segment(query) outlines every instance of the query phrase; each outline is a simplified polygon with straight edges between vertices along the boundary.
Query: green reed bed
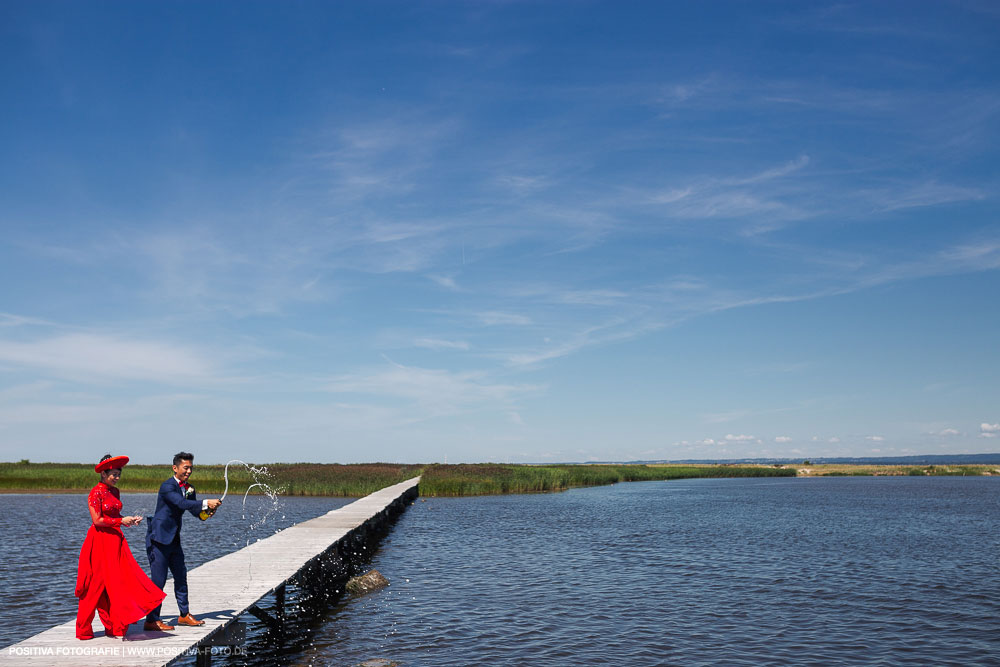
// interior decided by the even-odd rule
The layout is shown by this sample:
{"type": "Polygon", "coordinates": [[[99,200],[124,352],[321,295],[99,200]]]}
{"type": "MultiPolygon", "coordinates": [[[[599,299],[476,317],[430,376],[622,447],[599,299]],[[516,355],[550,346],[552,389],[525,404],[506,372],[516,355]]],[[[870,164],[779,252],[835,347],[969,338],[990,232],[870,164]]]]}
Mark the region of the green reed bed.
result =
{"type": "MultiPolygon", "coordinates": [[[[91,464],[48,463],[0,463],[0,490],[8,491],[87,492],[101,479],[91,464]]],[[[127,491],[156,491],[162,481],[172,474],[170,466],[152,466],[128,465],[118,487],[127,491]]]]}
{"type": "MultiPolygon", "coordinates": [[[[253,483],[262,482],[284,495],[360,497],[419,475],[423,466],[379,463],[343,465],[335,464],[282,464],[253,464],[258,471],[253,473],[241,464],[230,464],[228,474],[230,495],[242,495],[253,483]]],[[[0,491],[29,492],[87,492],[100,480],[92,464],[22,463],[0,463],[0,491]]],[[[128,464],[118,485],[123,491],[140,492],[156,492],[163,481],[173,474],[170,465],[148,465],[128,464]]],[[[225,465],[198,465],[196,460],[195,469],[190,481],[202,497],[222,494],[225,488],[225,465]]],[[[257,486],[250,493],[263,493],[265,489],[257,486]]]]}
{"type": "Polygon", "coordinates": [[[459,496],[562,491],[574,487],[603,485],[629,481],[647,481],[692,478],[746,477],[795,477],[795,470],[755,466],[708,465],[704,466],[636,465],[545,465],[475,464],[441,465],[436,464],[424,468],[420,484],[420,493],[424,496],[459,496]]]}
{"type": "MultiPolygon", "coordinates": [[[[257,472],[252,472],[240,463],[229,467],[229,494],[242,496],[253,483],[262,482],[283,495],[359,497],[422,474],[420,493],[426,496],[459,496],[562,491],[574,487],[605,485],[619,482],[695,478],[796,476],[796,469],[748,465],[680,465],[666,464],[632,465],[513,465],[509,464],[409,465],[384,463],[352,464],[279,463],[275,464],[256,464],[257,472]]],[[[22,463],[0,463],[0,492],[86,492],[99,480],[91,464],[22,463]]],[[[899,466],[819,465],[799,473],[814,476],[883,475],[979,475],[1000,474],[996,466],[977,465],[899,466]]],[[[119,485],[125,492],[156,492],[163,480],[172,474],[170,466],[129,464],[119,485]]],[[[200,465],[196,463],[191,481],[203,497],[221,495],[225,487],[224,465],[200,465]]],[[[265,492],[266,488],[256,487],[250,491],[255,494],[265,492]]]]}
{"type": "Polygon", "coordinates": [[[992,474],[993,470],[997,466],[973,465],[956,465],[952,466],[944,465],[939,466],[933,465],[908,468],[906,475],[913,476],[980,476],[986,474],[992,474]]]}
{"type": "MultiPolygon", "coordinates": [[[[399,483],[420,475],[425,466],[381,463],[365,464],[274,464],[267,466],[275,482],[284,488],[284,495],[361,497],[391,485],[399,483]]],[[[230,474],[231,481],[233,468],[231,465],[230,474]]]]}

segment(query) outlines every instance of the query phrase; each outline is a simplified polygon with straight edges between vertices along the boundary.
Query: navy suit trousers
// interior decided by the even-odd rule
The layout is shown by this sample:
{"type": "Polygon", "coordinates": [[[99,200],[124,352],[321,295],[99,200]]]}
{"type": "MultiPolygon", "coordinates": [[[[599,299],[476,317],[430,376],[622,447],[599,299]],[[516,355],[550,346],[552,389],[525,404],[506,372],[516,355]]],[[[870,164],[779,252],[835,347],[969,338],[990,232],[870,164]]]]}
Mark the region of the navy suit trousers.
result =
{"type": "MultiPolygon", "coordinates": [[[[184,555],[180,542],[180,531],[170,544],[162,544],[151,539],[147,536],[146,546],[150,569],[151,579],[155,585],[162,589],[166,582],[168,569],[172,573],[174,581],[174,591],[180,615],[185,615],[189,612],[188,599],[187,573],[184,559],[184,555]]],[[[157,606],[147,617],[146,621],[155,621],[160,619],[161,607],[157,606]]]]}

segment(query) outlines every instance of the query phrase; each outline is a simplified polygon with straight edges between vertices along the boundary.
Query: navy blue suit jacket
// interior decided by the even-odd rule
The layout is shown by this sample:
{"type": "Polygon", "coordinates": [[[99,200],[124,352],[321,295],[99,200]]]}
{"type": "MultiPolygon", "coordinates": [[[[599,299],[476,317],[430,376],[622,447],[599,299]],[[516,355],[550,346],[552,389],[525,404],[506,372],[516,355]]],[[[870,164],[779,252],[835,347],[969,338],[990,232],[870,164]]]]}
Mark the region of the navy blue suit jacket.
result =
{"type": "Polygon", "coordinates": [[[197,500],[194,493],[186,499],[176,479],[172,477],[162,483],[158,493],[155,512],[147,527],[147,538],[162,544],[170,544],[180,532],[183,513],[188,510],[192,515],[198,516],[203,505],[202,501],[197,500]]]}

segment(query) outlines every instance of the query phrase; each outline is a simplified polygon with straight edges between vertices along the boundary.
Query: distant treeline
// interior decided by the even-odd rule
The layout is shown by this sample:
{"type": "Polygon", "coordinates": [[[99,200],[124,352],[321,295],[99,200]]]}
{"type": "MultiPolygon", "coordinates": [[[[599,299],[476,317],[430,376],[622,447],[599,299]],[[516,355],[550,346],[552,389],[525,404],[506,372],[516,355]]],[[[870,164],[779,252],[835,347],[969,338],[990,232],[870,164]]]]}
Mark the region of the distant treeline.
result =
{"type": "MultiPolygon", "coordinates": [[[[796,470],[757,466],[705,465],[585,465],[441,464],[411,465],[382,463],[352,464],[255,464],[267,469],[266,475],[252,475],[242,464],[229,467],[229,493],[242,495],[252,483],[264,481],[283,495],[332,496],[359,497],[421,474],[420,493],[426,496],[455,496],[562,491],[574,487],[612,484],[616,482],[727,477],[795,477],[796,470]]],[[[24,461],[18,463],[0,463],[0,491],[43,492],[86,492],[100,480],[90,464],[32,463],[24,461]]],[[[171,467],[131,464],[125,468],[119,487],[125,492],[156,492],[162,482],[172,474],[171,467]]],[[[221,494],[225,486],[223,465],[196,465],[191,481],[202,497],[221,494]]]]}

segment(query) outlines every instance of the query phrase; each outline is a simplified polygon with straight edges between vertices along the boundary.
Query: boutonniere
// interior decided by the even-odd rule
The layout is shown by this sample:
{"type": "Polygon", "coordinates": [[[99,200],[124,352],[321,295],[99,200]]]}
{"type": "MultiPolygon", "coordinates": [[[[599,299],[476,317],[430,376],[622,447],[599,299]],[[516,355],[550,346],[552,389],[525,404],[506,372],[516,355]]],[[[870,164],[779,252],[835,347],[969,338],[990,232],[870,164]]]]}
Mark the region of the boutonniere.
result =
{"type": "Polygon", "coordinates": [[[185,499],[191,499],[195,494],[195,489],[192,485],[188,485],[184,492],[185,499]]]}

